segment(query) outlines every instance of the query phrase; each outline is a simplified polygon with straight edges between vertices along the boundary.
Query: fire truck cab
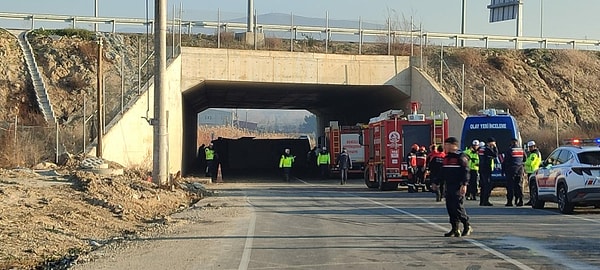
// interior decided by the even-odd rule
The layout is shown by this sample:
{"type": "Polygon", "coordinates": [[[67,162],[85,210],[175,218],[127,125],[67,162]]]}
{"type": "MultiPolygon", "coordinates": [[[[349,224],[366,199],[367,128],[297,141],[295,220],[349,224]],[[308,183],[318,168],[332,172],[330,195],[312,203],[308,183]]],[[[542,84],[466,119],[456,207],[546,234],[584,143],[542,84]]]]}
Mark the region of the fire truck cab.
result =
{"type": "Polygon", "coordinates": [[[365,184],[370,188],[378,188],[382,190],[396,190],[399,185],[408,185],[410,176],[409,171],[409,165],[405,158],[410,151],[413,144],[424,146],[428,149],[430,145],[434,144],[438,145],[443,143],[443,139],[448,137],[448,119],[446,114],[441,112],[437,114],[431,113],[430,117],[418,112],[419,102],[411,102],[411,113],[405,116],[403,110],[390,110],[382,113],[377,117],[371,118],[367,127],[363,131],[362,142],[365,152],[366,165],[364,175],[365,184]]]}
{"type": "Polygon", "coordinates": [[[349,173],[363,173],[364,169],[365,157],[364,147],[359,143],[359,139],[362,133],[361,125],[349,126],[340,126],[337,121],[330,121],[329,126],[325,128],[324,133],[325,139],[324,144],[329,150],[331,154],[330,169],[330,175],[339,175],[339,169],[337,165],[337,159],[343,149],[346,149],[352,161],[352,168],[349,169],[349,173]]]}

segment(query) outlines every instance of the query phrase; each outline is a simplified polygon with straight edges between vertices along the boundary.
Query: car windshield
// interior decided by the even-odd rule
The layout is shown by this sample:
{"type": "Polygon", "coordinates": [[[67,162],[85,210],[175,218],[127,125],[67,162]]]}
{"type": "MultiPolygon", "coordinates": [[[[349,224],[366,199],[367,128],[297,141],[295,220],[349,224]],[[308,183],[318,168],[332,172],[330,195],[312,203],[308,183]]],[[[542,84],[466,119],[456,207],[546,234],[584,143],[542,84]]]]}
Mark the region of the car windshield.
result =
{"type": "Polygon", "coordinates": [[[595,165],[600,165],[600,151],[590,151],[588,152],[583,152],[578,154],[578,156],[580,163],[584,164],[595,165]]]}

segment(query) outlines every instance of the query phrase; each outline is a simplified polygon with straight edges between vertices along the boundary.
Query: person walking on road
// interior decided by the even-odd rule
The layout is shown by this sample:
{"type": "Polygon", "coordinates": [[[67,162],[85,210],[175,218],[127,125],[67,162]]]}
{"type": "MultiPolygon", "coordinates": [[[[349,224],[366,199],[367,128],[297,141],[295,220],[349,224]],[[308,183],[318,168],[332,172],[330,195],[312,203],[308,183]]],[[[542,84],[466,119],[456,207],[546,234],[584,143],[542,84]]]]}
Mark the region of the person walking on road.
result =
{"type": "MultiPolygon", "coordinates": [[[[448,213],[451,226],[451,230],[443,235],[446,237],[456,237],[467,236],[471,234],[473,230],[469,222],[469,218],[464,207],[464,197],[466,193],[469,182],[469,172],[468,159],[466,155],[459,151],[459,147],[458,140],[454,137],[448,137],[444,142],[444,149],[446,153],[441,171],[441,177],[446,183],[446,191],[445,195],[446,203],[446,208],[448,213]],[[462,233],[459,229],[459,223],[463,223],[463,228],[462,233]]],[[[439,177],[432,186],[435,189],[439,189],[439,177]]]]}
{"type": "Polygon", "coordinates": [[[329,172],[328,172],[331,159],[330,158],[330,154],[326,147],[322,147],[322,149],[318,155],[317,156],[317,166],[319,167],[321,176],[322,179],[326,179],[328,176],[329,172]]]}
{"type": "Polygon", "coordinates": [[[502,169],[506,178],[507,202],[504,206],[513,206],[512,200],[515,199],[515,206],[523,206],[523,196],[522,177],[524,172],[523,168],[524,150],[519,145],[519,141],[515,138],[511,139],[511,144],[504,154],[504,159],[502,165],[502,169]]]}
{"type": "Polygon", "coordinates": [[[343,152],[338,156],[336,164],[337,164],[340,171],[341,179],[341,185],[347,184],[346,183],[348,177],[348,173],[349,169],[352,167],[352,161],[346,149],[345,148],[341,151],[343,152]]]}
{"type": "Polygon", "coordinates": [[[486,140],[487,142],[484,147],[480,147],[478,151],[479,157],[479,170],[481,191],[480,198],[480,206],[494,206],[489,201],[490,196],[492,188],[491,183],[491,176],[493,169],[494,165],[494,161],[498,156],[498,151],[495,138],[491,137],[486,140]]]}
{"type": "Polygon", "coordinates": [[[443,166],[443,162],[446,154],[445,154],[443,145],[439,145],[436,150],[436,147],[431,155],[429,164],[429,168],[430,174],[429,175],[433,187],[434,182],[438,187],[433,191],[436,193],[436,202],[440,202],[445,195],[445,181],[441,175],[441,171],[443,166]]]}
{"type": "Polygon", "coordinates": [[[206,170],[207,176],[211,176],[211,181],[215,182],[217,179],[218,154],[216,152],[212,143],[211,142],[207,148],[205,148],[205,155],[207,167],[207,172],[206,170]]]}
{"type": "Polygon", "coordinates": [[[529,191],[530,196],[528,202],[524,205],[531,205],[531,197],[532,185],[535,180],[531,181],[530,177],[540,166],[542,161],[541,154],[536,145],[534,140],[527,142],[528,153],[529,153],[525,162],[525,171],[527,175],[529,191]]]}
{"type": "Polygon", "coordinates": [[[286,148],[283,155],[281,156],[279,164],[279,168],[283,169],[283,171],[284,177],[286,182],[290,182],[290,177],[291,171],[295,158],[296,157],[291,155],[291,150],[286,148]]]}
{"type": "Polygon", "coordinates": [[[478,188],[477,184],[479,177],[479,156],[478,151],[480,142],[477,140],[473,140],[471,146],[463,152],[469,159],[470,178],[466,198],[466,200],[477,200],[478,188]]]}

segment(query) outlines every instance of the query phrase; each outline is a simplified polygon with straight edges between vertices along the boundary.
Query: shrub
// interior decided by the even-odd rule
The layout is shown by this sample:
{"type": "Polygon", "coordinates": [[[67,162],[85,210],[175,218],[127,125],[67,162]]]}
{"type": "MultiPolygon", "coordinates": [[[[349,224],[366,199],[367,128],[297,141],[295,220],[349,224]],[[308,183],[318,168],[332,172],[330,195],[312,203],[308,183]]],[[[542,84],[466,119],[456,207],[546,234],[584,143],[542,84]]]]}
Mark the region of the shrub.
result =
{"type": "Polygon", "coordinates": [[[83,29],[72,28],[62,29],[45,29],[41,28],[33,31],[33,34],[41,36],[45,36],[54,35],[71,37],[76,36],[81,38],[85,40],[94,40],[96,36],[94,32],[89,30],[83,29]]]}
{"type": "Polygon", "coordinates": [[[78,48],[82,56],[89,61],[94,61],[94,63],[97,59],[98,47],[98,45],[93,42],[85,42],[80,44],[79,44],[78,48]]]}
{"type": "Polygon", "coordinates": [[[279,38],[265,38],[265,44],[266,48],[273,49],[282,49],[283,47],[283,41],[279,38]]]}

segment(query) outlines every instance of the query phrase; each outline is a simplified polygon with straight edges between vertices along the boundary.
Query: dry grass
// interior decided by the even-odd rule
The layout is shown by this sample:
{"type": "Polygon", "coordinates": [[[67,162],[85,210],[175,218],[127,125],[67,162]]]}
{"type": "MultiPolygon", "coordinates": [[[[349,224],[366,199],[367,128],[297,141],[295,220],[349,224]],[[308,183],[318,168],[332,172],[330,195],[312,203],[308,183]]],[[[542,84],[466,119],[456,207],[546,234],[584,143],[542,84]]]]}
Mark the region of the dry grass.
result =
{"type": "Polygon", "coordinates": [[[266,139],[291,138],[298,137],[292,134],[274,133],[267,133],[247,130],[234,127],[214,126],[199,126],[197,133],[197,141],[198,145],[204,144],[208,145],[211,141],[220,137],[232,139],[236,139],[244,137],[252,137],[266,139]]]}
{"type": "Polygon", "coordinates": [[[278,38],[274,38],[269,37],[265,38],[265,42],[264,46],[269,49],[278,49],[284,47],[282,39],[278,38]]]}
{"type": "Polygon", "coordinates": [[[54,136],[48,135],[53,133],[50,128],[42,127],[27,127],[19,126],[15,134],[14,124],[8,127],[0,129],[0,147],[2,151],[0,155],[0,167],[11,167],[22,166],[29,167],[43,161],[54,160],[52,155],[55,151],[49,147],[53,145],[54,136]]]}

